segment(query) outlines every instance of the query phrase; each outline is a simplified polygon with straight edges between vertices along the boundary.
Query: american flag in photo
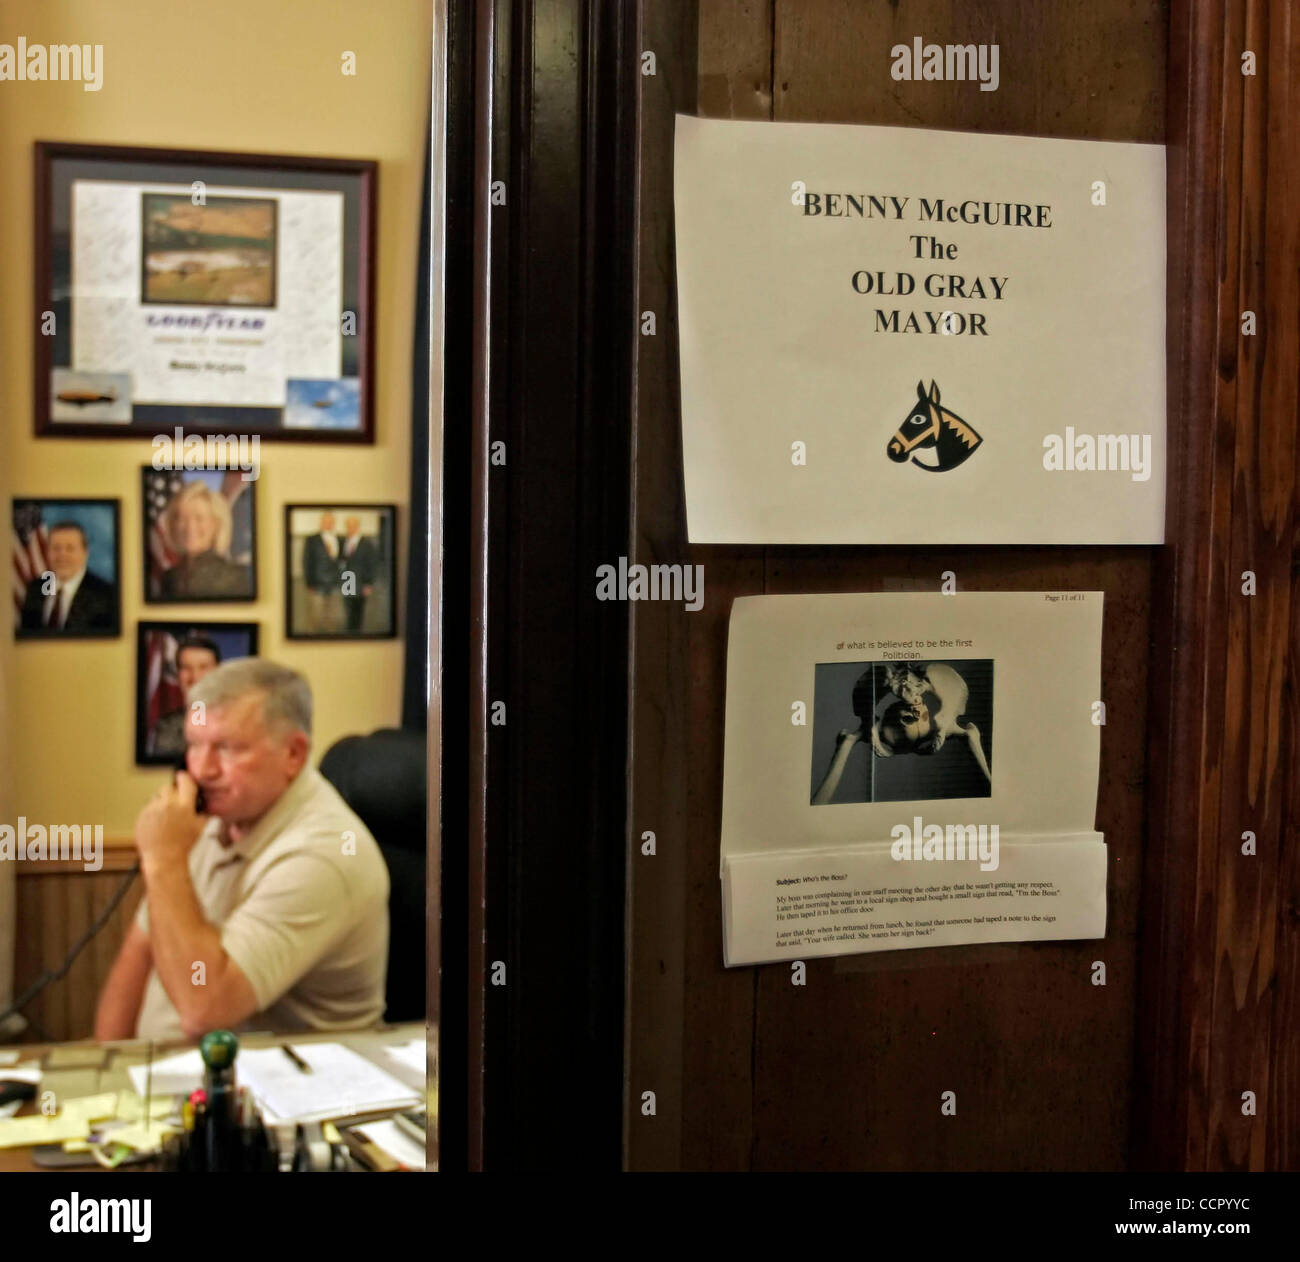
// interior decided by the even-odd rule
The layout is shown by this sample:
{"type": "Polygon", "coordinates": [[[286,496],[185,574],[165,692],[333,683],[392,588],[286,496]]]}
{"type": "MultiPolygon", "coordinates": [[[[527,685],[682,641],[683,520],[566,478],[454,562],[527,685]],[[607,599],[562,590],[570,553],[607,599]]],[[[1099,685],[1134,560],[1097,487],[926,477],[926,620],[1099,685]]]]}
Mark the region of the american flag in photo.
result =
{"type": "Polygon", "coordinates": [[[153,630],[148,633],[146,649],[146,730],[152,733],[161,717],[181,708],[184,702],[183,693],[179,684],[176,665],[177,639],[168,632],[153,630]]]}
{"type": "MultiPolygon", "coordinates": [[[[251,484],[245,481],[241,472],[237,469],[226,471],[222,480],[221,493],[229,505],[234,519],[234,512],[238,498],[251,484]]],[[[236,523],[235,534],[236,538],[232,539],[232,553],[237,551],[239,540],[239,527],[236,523]]],[[[246,564],[251,562],[251,553],[241,553],[235,558],[246,564]]]]}
{"type": "Polygon", "coordinates": [[[162,527],[162,519],[170,499],[184,487],[183,474],[179,471],[165,471],[153,470],[146,473],[145,513],[148,525],[149,550],[152,563],[151,574],[157,575],[175,565],[180,558],[172,550],[162,527]]]}
{"type": "Polygon", "coordinates": [[[47,526],[43,520],[41,505],[32,503],[18,503],[14,509],[11,547],[12,563],[12,585],[15,630],[21,626],[21,615],[27,588],[30,583],[49,569],[46,551],[48,537],[47,526]]]}

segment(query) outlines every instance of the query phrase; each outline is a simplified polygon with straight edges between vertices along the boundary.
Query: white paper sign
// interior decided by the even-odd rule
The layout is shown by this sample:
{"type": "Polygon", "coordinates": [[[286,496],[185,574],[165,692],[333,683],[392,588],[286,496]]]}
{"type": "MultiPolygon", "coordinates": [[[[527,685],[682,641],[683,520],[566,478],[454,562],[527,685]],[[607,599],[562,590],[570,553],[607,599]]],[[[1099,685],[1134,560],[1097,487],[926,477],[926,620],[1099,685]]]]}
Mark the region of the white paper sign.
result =
{"type": "Polygon", "coordinates": [[[740,598],[733,605],[728,650],[721,860],[726,965],[963,943],[1103,937],[1106,917],[1106,846],[1094,823],[1101,732],[1101,592],[780,596],[740,598]]]}
{"type": "Polygon", "coordinates": [[[683,451],[689,539],[705,543],[1162,543],[1165,465],[1165,166],[1163,146],[862,126],[709,120],[677,116],[675,202],[683,451]]]}

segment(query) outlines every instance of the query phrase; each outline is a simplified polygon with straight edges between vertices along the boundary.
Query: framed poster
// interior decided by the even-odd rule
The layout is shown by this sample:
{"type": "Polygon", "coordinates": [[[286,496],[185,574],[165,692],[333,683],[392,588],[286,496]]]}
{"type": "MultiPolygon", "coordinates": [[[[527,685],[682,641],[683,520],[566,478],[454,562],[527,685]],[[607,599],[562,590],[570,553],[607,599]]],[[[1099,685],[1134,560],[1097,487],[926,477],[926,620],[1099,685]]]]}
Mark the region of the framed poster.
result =
{"type": "Polygon", "coordinates": [[[396,633],[396,551],[394,546],[396,509],[394,505],[327,503],[285,505],[285,634],[288,639],[342,640],[394,637],[396,633]]]}
{"type": "Polygon", "coordinates": [[[257,544],[254,481],[247,481],[238,470],[200,469],[169,470],[146,467],[142,470],[143,586],[146,603],[248,602],[257,598],[257,544]]]}
{"type": "Polygon", "coordinates": [[[16,639],[55,638],[59,639],[114,638],[120,634],[121,581],[119,500],[111,499],[14,498],[12,506],[12,585],[16,639]]]}
{"type": "Polygon", "coordinates": [[[258,655],[258,624],[249,622],[187,622],[141,621],[137,626],[136,761],[137,765],[173,765],[184,755],[186,746],[184,733],[185,707],[189,691],[198,680],[225,661],[258,655]]]}
{"type": "Polygon", "coordinates": [[[373,442],[373,299],[377,164],[373,161],[81,145],[38,142],[35,151],[35,288],[38,327],[35,369],[35,431],[38,436],[102,437],[189,433],[337,442],[373,442]]]}

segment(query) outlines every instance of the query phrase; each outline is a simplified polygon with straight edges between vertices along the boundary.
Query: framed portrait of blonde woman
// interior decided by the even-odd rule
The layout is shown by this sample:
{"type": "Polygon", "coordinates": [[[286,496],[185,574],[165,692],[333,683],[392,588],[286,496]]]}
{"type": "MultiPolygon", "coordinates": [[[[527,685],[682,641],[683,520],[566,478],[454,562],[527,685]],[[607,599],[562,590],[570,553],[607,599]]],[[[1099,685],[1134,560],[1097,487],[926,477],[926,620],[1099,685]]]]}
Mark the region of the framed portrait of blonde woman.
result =
{"type": "Polygon", "coordinates": [[[257,598],[255,483],[239,470],[195,469],[157,469],[147,466],[142,472],[142,500],[144,591],[147,604],[247,602],[257,598]]]}

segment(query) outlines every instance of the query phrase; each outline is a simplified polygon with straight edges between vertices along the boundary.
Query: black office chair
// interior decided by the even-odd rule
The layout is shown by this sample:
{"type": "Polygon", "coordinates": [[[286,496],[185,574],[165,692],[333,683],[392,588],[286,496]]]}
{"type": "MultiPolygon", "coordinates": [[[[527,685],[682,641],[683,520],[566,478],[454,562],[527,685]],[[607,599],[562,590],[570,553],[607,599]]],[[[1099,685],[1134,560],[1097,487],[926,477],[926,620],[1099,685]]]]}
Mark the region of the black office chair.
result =
{"type": "Polygon", "coordinates": [[[425,733],[382,728],[366,736],[346,736],[335,743],[323,756],[319,769],[372,832],[386,861],[390,879],[390,930],[385,1019],[391,1023],[424,1019],[426,1011],[426,828],[427,780],[425,733]]]}

